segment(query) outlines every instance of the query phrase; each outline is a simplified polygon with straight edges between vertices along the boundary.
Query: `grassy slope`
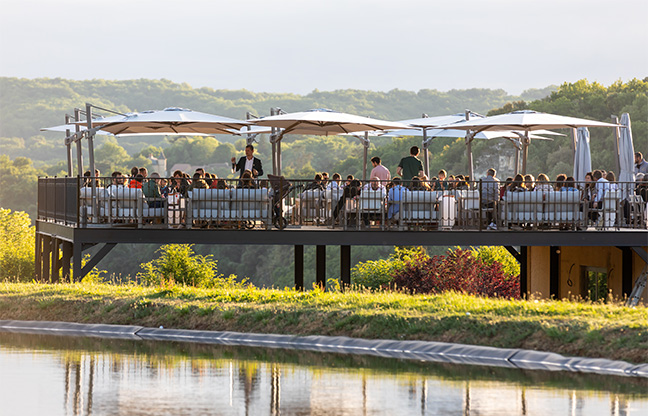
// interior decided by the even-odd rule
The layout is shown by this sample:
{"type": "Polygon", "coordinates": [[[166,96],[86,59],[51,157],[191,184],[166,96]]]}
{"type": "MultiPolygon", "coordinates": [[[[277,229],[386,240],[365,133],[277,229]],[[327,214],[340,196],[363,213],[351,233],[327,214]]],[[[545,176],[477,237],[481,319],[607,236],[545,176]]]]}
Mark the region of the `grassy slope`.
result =
{"type": "Polygon", "coordinates": [[[343,293],[310,291],[306,292],[231,288],[227,289],[200,289],[184,287],[155,288],[98,284],[34,284],[0,283],[0,319],[69,321],[87,323],[132,324],[155,327],[273,333],[304,335],[341,335],[366,338],[429,340],[552,351],[568,355],[609,358],[637,362],[648,362],[648,311],[645,307],[629,308],[614,304],[595,304],[560,301],[517,301],[480,298],[452,293],[442,295],[412,296],[399,293],[378,293],[353,292],[343,293]]]}

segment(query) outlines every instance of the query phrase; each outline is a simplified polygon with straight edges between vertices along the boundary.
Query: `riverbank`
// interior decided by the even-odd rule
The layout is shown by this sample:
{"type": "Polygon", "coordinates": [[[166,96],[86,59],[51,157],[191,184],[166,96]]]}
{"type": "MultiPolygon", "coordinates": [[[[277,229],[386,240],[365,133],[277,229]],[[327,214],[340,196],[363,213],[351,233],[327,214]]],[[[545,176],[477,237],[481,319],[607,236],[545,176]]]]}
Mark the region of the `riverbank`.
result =
{"type": "Polygon", "coordinates": [[[132,285],[77,284],[0,283],[0,319],[80,322],[207,330],[303,335],[332,335],[371,339],[424,340],[556,352],[564,355],[621,360],[636,363],[648,363],[648,308],[628,308],[618,304],[597,304],[566,301],[523,301],[481,298],[455,293],[413,296],[400,293],[336,292],[274,290],[233,287],[214,289],[201,289],[189,287],[144,287],[132,285]]]}

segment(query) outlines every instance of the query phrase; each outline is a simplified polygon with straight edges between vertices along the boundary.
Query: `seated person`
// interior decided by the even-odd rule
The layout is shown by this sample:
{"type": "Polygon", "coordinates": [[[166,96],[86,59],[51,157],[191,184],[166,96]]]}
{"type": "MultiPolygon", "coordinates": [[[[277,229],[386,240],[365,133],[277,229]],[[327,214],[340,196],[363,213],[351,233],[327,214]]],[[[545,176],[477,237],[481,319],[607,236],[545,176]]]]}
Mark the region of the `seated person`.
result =
{"type": "Polygon", "coordinates": [[[111,174],[112,179],[112,183],[108,186],[107,190],[109,191],[110,195],[115,195],[117,189],[120,188],[124,188],[125,186],[125,178],[121,172],[117,171],[116,171],[111,174]]]}
{"type": "Polygon", "coordinates": [[[193,176],[193,178],[192,182],[190,186],[190,190],[197,189],[209,189],[209,187],[205,180],[202,178],[199,172],[195,172],[193,176]]]}
{"type": "Polygon", "coordinates": [[[333,218],[337,219],[341,211],[344,206],[347,199],[350,199],[360,195],[361,190],[362,186],[360,181],[357,179],[352,179],[347,186],[344,187],[344,191],[335,208],[333,214],[333,218]]]}
{"type": "Polygon", "coordinates": [[[332,180],[328,183],[326,188],[327,190],[338,189],[342,187],[340,183],[341,181],[341,175],[338,173],[334,173],[331,178],[332,180]]]}
{"type": "Polygon", "coordinates": [[[392,181],[392,185],[389,191],[388,196],[388,216],[387,214],[389,220],[398,220],[400,213],[400,203],[402,200],[402,196],[406,189],[402,185],[402,181],[400,177],[394,177],[392,181]]]}
{"type": "Polygon", "coordinates": [[[142,183],[144,178],[142,174],[138,173],[129,183],[129,188],[134,189],[141,189],[143,185],[143,183],[142,183]]]}
{"type": "Polygon", "coordinates": [[[248,170],[245,170],[242,175],[239,181],[239,187],[243,189],[256,189],[257,187],[254,181],[252,172],[248,170]]]}
{"type": "Polygon", "coordinates": [[[325,189],[324,185],[322,184],[323,180],[322,175],[318,173],[318,174],[315,175],[313,182],[307,184],[303,191],[307,191],[312,190],[317,190],[321,191],[325,189]]]}
{"type": "MultiPolygon", "coordinates": [[[[160,176],[157,172],[153,172],[150,176],[151,179],[143,183],[142,188],[143,193],[146,198],[160,199],[162,196],[160,188],[160,176]]],[[[163,204],[161,200],[157,200],[149,201],[147,199],[147,203],[150,208],[162,208],[163,204]]]]}

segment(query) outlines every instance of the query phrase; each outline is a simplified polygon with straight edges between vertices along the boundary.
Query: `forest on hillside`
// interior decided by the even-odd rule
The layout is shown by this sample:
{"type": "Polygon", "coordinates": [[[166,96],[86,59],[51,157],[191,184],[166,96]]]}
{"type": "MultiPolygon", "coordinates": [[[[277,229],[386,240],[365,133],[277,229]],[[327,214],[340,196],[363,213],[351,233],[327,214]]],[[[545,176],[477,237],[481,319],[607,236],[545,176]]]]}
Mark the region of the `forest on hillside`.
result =
{"type": "MultiPolygon", "coordinates": [[[[65,175],[66,163],[61,133],[44,133],[37,131],[42,127],[63,124],[63,115],[88,102],[122,112],[181,107],[242,119],[248,111],[258,115],[266,115],[271,107],[279,107],[289,112],[317,108],[327,108],[362,115],[392,120],[458,113],[468,109],[484,114],[498,114],[517,109],[529,109],[608,122],[611,116],[628,112],[631,116],[635,149],[648,154],[648,78],[613,83],[607,86],[582,80],[540,90],[528,90],[520,96],[511,96],[500,90],[471,89],[440,92],[435,90],[378,92],[351,90],[324,92],[314,91],[307,95],[254,93],[247,91],[198,89],[164,80],[143,80],[121,81],[0,78],[0,206],[28,212],[34,219],[36,203],[36,182],[39,175],[65,175]]],[[[128,171],[131,166],[150,166],[149,155],[158,156],[164,152],[169,168],[176,163],[206,166],[208,170],[221,176],[228,176],[227,161],[234,155],[241,155],[245,142],[240,136],[221,136],[214,137],[166,137],[156,136],[115,138],[111,136],[98,136],[95,149],[97,167],[107,176],[114,170],[128,171]]],[[[362,147],[356,138],[333,136],[325,137],[291,136],[285,138],[282,147],[284,174],[289,177],[309,178],[321,171],[360,175],[362,171],[362,147]]],[[[214,247],[197,247],[197,252],[214,254],[223,273],[252,277],[256,283],[266,285],[289,283],[293,265],[284,261],[290,248],[272,247],[214,247]]],[[[564,131],[568,135],[549,141],[534,141],[530,147],[528,167],[531,174],[546,173],[552,178],[559,173],[570,173],[573,165],[570,132],[564,131]]],[[[504,162],[514,157],[514,147],[505,140],[482,140],[473,142],[476,176],[480,178],[489,167],[498,167],[503,178],[511,172],[504,162]]],[[[465,144],[461,138],[453,139],[435,139],[430,148],[430,171],[434,172],[442,168],[453,174],[466,173],[465,144]]],[[[134,275],[139,264],[150,259],[157,246],[118,247],[100,265],[111,272],[134,275]]],[[[420,137],[372,138],[369,156],[378,155],[392,172],[411,145],[420,144],[420,137]]],[[[593,168],[614,169],[614,133],[612,129],[590,129],[593,168]]],[[[365,247],[353,250],[353,260],[358,261],[385,256],[391,248],[365,247]]],[[[270,146],[267,136],[260,136],[256,154],[270,166],[270,146]]],[[[334,265],[339,256],[329,247],[332,267],[327,270],[329,278],[337,276],[338,270],[334,265]]],[[[306,251],[306,271],[314,260],[314,253],[306,251]]]]}

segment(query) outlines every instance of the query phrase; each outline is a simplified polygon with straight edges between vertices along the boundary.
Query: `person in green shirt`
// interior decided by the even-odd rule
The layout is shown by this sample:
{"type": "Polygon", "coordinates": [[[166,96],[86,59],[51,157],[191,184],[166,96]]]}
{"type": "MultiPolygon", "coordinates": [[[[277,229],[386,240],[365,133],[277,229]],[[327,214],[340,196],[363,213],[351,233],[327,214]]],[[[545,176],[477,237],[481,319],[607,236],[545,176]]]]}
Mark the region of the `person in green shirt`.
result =
{"type": "MultiPolygon", "coordinates": [[[[149,180],[144,182],[142,186],[142,192],[146,198],[161,198],[159,182],[160,182],[160,176],[157,172],[153,172],[150,176],[149,180]]],[[[159,208],[163,207],[162,201],[160,200],[147,201],[149,208],[159,208]]]]}
{"type": "Polygon", "coordinates": [[[397,172],[402,178],[405,183],[408,183],[414,177],[420,176],[423,172],[423,168],[422,163],[418,158],[419,153],[419,149],[416,145],[410,148],[410,155],[406,157],[402,158],[397,168],[397,172]]]}

